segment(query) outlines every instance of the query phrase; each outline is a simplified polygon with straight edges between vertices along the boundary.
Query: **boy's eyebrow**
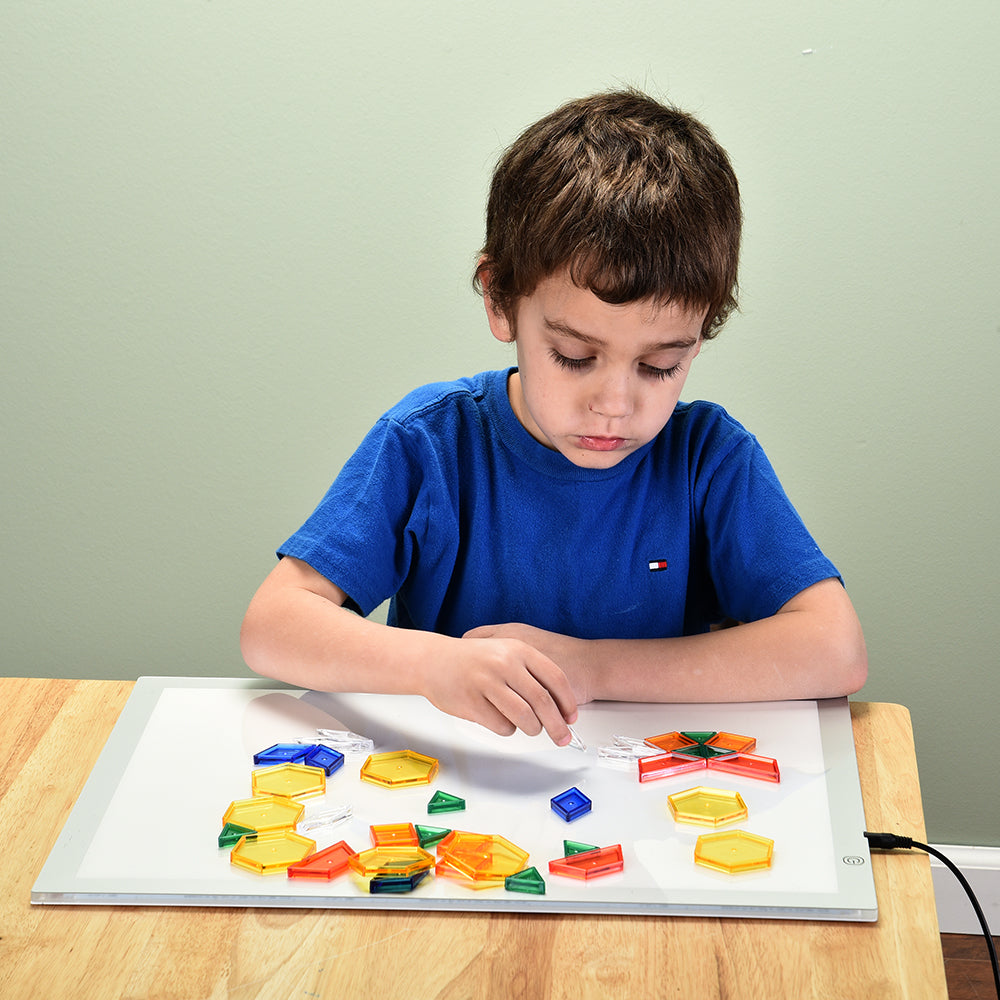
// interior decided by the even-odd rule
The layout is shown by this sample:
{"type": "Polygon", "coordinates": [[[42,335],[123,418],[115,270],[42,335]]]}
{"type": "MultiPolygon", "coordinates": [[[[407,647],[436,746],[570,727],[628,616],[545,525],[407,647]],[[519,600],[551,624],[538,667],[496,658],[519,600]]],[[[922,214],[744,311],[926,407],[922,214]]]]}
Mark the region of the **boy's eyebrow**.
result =
{"type": "MultiPolygon", "coordinates": [[[[546,327],[553,332],[567,336],[590,346],[601,347],[607,346],[605,341],[576,329],[560,321],[546,318],[544,322],[546,327]]],[[[654,343],[644,346],[642,353],[655,353],[659,351],[686,350],[696,345],[698,338],[686,338],[678,340],[654,343]]]]}

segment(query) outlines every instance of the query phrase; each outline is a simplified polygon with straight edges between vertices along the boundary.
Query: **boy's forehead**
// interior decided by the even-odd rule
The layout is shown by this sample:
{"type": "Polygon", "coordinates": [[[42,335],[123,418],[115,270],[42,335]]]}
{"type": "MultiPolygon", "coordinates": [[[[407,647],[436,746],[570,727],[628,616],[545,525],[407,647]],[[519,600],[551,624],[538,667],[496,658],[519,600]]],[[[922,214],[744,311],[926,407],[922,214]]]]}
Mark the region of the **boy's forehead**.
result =
{"type": "Polygon", "coordinates": [[[582,341],[596,344],[603,341],[602,330],[605,321],[626,315],[634,322],[648,328],[650,349],[675,349],[693,346],[701,337],[701,326],[708,311],[707,306],[694,307],[677,299],[663,301],[654,297],[621,303],[607,302],[592,291],[573,282],[568,273],[562,271],[543,279],[526,298],[540,315],[543,325],[551,331],[569,336],[582,341]]]}
{"type": "MultiPolygon", "coordinates": [[[[699,332],[690,335],[683,333],[672,334],[665,339],[654,339],[641,344],[643,351],[650,352],[690,349],[700,340],[700,328],[704,318],[704,312],[698,313],[686,311],[676,317],[679,325],[690,325],[699,332]]],[[[551,332],[567,336],[584,344],[594,346],[604,346],[607,337],[591,333],[584,329],[578,329],[571,324],[561,320],[552,318],[546,315],[543,319],[543,323],[551,332]]],[[[652,336],[656,337],[656,332],[650,331],[652,336]]]]}

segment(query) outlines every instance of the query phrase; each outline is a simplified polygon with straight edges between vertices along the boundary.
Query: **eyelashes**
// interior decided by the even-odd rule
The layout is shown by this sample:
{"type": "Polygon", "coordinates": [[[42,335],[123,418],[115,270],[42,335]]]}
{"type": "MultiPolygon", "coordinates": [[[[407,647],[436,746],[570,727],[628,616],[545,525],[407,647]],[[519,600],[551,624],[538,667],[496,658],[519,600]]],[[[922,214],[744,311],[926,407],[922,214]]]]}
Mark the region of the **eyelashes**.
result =
{"type": "MultiPolygon", "coordinates": [[[[571,358],[564,355],[552,348],[549,353],[552,360],[560,367],[566,370],[580,372],[589,367],[592,362],[592,358],[571,358]]],[[[668,368],[661,368],[645,364],[639,364],[640,371],[646,376],[655,380],[662,380],[674,377],[682,371],[682,365],[678,364],[668,368]]]]}
{"type": "Polygon", "coordinates": [[[678,364],[666,369],[647,365],[640,365],[641,368],[648,376],[657,380],[662,380],[672,378],[679,374],[682,370],[682,366],[678,364]]]}
{"type": "Polygon", "coordinates": [[[580,371],[586,368],[591,359],[582,359],[570,358],[563,355],[554,349],[550,349],[549,354],[553,361],[562,368],[573,371],[580,371]]]}

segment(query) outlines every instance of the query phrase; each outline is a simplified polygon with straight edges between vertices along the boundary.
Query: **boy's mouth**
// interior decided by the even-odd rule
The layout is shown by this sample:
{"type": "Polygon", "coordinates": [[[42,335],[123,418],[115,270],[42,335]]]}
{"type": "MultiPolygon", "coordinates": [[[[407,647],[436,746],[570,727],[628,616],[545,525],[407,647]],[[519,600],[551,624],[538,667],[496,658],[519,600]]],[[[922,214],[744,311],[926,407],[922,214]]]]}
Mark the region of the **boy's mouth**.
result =
{"type": "Polygon", "coordinates": [[[616,437],[579,436],[579,440],[580,446],[586,450],[601,452],[608,452],[617,450],[623,447],[626,443],[627,439],[616,437]]]}

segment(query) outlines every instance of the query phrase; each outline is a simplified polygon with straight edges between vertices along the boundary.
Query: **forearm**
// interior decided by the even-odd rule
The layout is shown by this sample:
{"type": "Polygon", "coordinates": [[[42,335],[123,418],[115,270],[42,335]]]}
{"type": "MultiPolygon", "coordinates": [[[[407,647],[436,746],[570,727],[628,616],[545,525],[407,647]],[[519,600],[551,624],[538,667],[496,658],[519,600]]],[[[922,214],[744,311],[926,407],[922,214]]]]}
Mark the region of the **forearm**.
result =
{"type": "Polygon", "coordinates": [[[867,656],[862,632],[853,609],[838,581],[828,580],[806,590],[769,618],[699,635],[649,640],[597,640],[580,649],[591,688],[590,693],[594,699],[681,702],[734,702],[836,697],[851,693],[863,686],[867,672],[867,656]]]}
{"type": "Polygon", "coordinates": [[[420,693],[419,668],[442,651],[434,646],[455,641],[430,633],[394,629],[366,620],[325,597],[301,588],[259,592],[249,606],[241,632],[241,651],[249,667],[259,674],[313,690],[408,694],[420,693]]]}
{"type": "Polygon", "coordinates": [[[515,623],[480,627],[469,636],[511,636],[533,645],[561,667],[570,680],[578,702],[609,700],[679,703],[812,699],[843,696],[863,686],[867,672],[867,657],[862,630],[850,601],[837,579],[824,580],[800,593],[770,618],[704,634],[672,638],[583,640],[515,623]]]}
{"type": "Polygon", "coordinates": [[[250,603],[241,632],[241,649],[248,666],[259,673],[303,687],[328,691],[423,695],[440,710],[478,723],[504,736],[518,728],[534,736],[544,729],[559,746],[571,739],[567,724],[576,718],[576,703],[570,683],[560,668],[534,646],[511,637],[469,641],[425,631],[394,628],[361,618],[344,607],[345,593],[304,563],[287,557],[272,571],[250,603]]]}
{"type": "Polygon", "coordinates": [[[588,674],[591,678],[591,697],[597,700],[665,702],[741,702],[836,697],[857,691],[864,682],[859,665],[828,654],[819,643],[787,641],[780,621],[773,618],[703,635],[651,640],[600,640],[590,643],[586,653],[588,674]]]}

